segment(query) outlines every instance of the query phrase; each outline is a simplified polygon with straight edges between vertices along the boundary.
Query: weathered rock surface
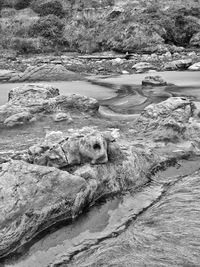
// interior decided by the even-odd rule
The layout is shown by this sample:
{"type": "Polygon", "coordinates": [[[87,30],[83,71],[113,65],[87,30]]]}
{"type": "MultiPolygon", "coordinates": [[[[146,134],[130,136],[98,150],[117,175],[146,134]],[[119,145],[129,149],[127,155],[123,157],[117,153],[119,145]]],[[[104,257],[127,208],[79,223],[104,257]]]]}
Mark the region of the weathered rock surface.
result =
{"type": "Polygon", "coordinates": [[[186,59],[175,60],[170,62],[165,63],[163,67],[164,70],[182,70],[186,69],[190,66],[192,65],[192,59],[190,58],[186,59]]]}
{"type": "Polygon", "coordinates": [[[98,132],[93,132],[85,136],[77,135],[73,135],[70,137],[64,137],[60,139],[60,135],[57,141],[57,132],[54,139],[52,134],[49,142],[49,133],[42,143],[35,145],[28,150],[28,161],[35,164],[47,166],[53,166],[58,168],[82,164],[87,162],[91,162],[93,164],[100,164],[108,162],[107,147],[107,142],[103,135],[98,132]]]}
{"type": "Polygon", "coordinates": [[[21,125],[31,121],[33,119],[33,115],[28,112],[20,112],[22,113],[18,113],[13,115],[9,117],[4,121],[4,125],[12,127],[13,126],[17,125],[21,125]]]}
{"type": "Polygon", "coordinates": [[[186,98],[176,97],[157,104],[153,104],[147,107],[133,124],[134,131],[130,131],[130,141],[122,140],[117,143],[111,135],[96,131],[92,132],[88,129],[88,134],[75,133],[67,137],[61,132],[49,132],[41,142],[29,148],[28,153],[23,151],[21,155],[21,160],[10,160],[0,165],[0,196],[2,200],[0,204],[0,257],[5,256],[30,241],[37,234],[55,223],[64,219],[70,219],[80,214],[84,208],[102,197],[131,188],[133,190],[147,183],[152,170],[169,160],[186,154],[196,147],[196,152],[200,153],[200,124],[191,122],[194,109],[193,103],[186,98]],[[168,146],[164,146],[167,139],[168,146]],[[65,171],[58,169],[62,167],[65,171]]]}
{"type": "MultiPolygon", "coordinates": [[[[95,165],[82,165],[71,174],[66,171],[61,171],[55,168],[42,166],[26,163],[23,161],[11,161],[1,165],[0,180],[0,195],[1,199],[0,220],[0,258],[15,250],[29,241],[38,233],[58,221],[65,219],[70,219],[78,215],[86,205],[105,195],[114,193],[130,187],[135,188],[146,183],[148,179],[146,175],[153,165],[157,164],[161,158],[149,150],[145,151],[132,147],[121,150],[119,147],[112,143],[108,143],[107,152],[110,160],[105,164],[95,165]]],[[[90,148],[88,151],[88,144],[82,143],[80,149],[82,155],[91,156],[90,148]]],[[[108,160],[104,158],[104,163],[108,160]]]]}
{"type": "Polygon", "coordinates": [[[167,82],[162,79],[162,77],[158,76],[146,76],[142,82],[142,85],[147,85],[158,86],[162,86],[167,85],[167,82]]]}
{"type": "Polygon", "coordinates": [[[9,81],[11,78],[17,75],[20,75],[21,73],[16,72],[12,70],[0,70],[0,81],[5,82],[9,81]]]}
{"type": "Polygon", "coordinates": [[[156,69],[156,67],[150,63],[146,62],[139,62],[132,66],[132,69],[136,70],[136,72],[144,72],[148,70],[156,69]]]}
{"type": "Polygon", "coordinates": [[[25,84],[10,91],[9,95],[9,99],[8,103],[0,107],[0,124],[5,122],[9,117],[23,112],[33,114],[51,113],[68,112],[86,112],[93,113],[97,111],[99,107],[99,104],[97,100],[83,96],[74,94],[66,96],[59,95],[59,90],[56,88],[49,85],[39,84],[25,84]]]}
{"type": "Polygon", "coordinates": [[[200,71],[200,62],[196,62],[198,63],[195,63],[188,68],[189,70],[196,71],[200,71]]]}
{"type": "Polygon", "coordinates": [[[62,81],[75,80],[79,79],[82,77],[80,75],[68,70],[61,64],[44,64],[40,66],[31,66],[26,69],[24,73],[20,74],[17,74],[11,77],[10,82],[16,81],[14,82],[31,81],[53,81],[58,80],[62,81]]]}

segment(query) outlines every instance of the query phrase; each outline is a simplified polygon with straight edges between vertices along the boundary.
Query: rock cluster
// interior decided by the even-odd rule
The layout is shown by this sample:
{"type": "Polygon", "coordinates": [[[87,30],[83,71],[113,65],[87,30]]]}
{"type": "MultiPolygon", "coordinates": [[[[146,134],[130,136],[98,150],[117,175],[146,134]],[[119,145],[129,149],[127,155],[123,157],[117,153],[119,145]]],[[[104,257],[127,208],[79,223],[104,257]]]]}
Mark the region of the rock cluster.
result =
{"type": "Polygon", "coordinates": [[[32,121],[34,116],[36,117],[38,114],[49,113],[55,114],[62,113],[62,116],[55,115],[55,119],[54,120],[58,121],[63,119],[63,113],[76,111],[81,112],[86,112],[93,113],[97,111],[99,107],[98,101],[94,99],[79,95],[73,94],[74,95],[65,96],[59,95],[59,90],[52,86],[44,84],[25,84],[10,91],[9,96],[9,101],[4,105],[0,107],[0,124],[4,124],[6,126],[13,126],[18,124],[22,124],[29,121],[32,121]]]}

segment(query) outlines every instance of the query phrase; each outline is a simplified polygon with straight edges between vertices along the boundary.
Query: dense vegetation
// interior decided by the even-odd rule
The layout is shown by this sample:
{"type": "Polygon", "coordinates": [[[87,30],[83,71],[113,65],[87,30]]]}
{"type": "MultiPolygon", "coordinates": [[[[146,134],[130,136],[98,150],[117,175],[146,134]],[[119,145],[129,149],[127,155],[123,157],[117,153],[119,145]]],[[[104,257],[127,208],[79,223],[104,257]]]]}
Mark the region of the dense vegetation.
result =
{"type": "Polygon", "coordinates": [[[171,45],[182,46],[186,47],[191,46],[200,47],[200,0],[184,0],[168,1],[154,0],[150,1],[144,0],[138,1],[100,0],[0,0],[0,9],[1,13],[0,22],[0,45],[1,49],[14,49],[21,53],[35,53],[56,51],[76,51],[86,53],[108,50],[113,50],[124,52],[144,51],[149,52],[160,51],[165,50],[167,46],[171,45]]]}

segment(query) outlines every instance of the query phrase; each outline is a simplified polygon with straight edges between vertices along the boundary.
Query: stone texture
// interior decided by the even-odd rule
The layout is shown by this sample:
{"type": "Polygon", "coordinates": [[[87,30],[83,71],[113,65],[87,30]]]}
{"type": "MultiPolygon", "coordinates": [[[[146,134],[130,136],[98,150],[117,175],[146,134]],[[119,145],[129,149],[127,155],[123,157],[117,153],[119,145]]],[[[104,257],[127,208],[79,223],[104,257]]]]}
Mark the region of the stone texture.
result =
{"type": "Polygon", "coordinates": [[[70,137],[65,137],[63,136],[60,140],[60,134],[58,140],[56,132],[56,138],[52,137],[55,136],[55,133],[48,133],[47,137],[42,142],[31,147],[28,152],[28,161],[35,164],[47,166],[53,166],[58,168],[77,165],[89,162],[93,164],[100,164],[108,162],[107,147],[107,141],[103,135],[96,131],[91,132],[91,133],[84,136],[74,134],[70,137]],[[49,142],[49,136],[51,137],[49,142]]]}
{"type": "Polygon", "coordinates": [[[156,69],[156,67],[150,63],[146,62],[139,62],[132,66],[132,69],[136,70],[138,72],[144,72],[151,69],[156,69]]]}
{"type": "Polygon", "coordinates": [[[26,69],[25,72],[19,75],[18,74],[14,76],[9,80],[11,81],[53,81],[58,80],[62,81],[75,80],[79,79],[82,77],[80,75],[66,69],[63,65],[59,64],[44,64],[40,66],[31,66],[26,69]]]}
{"type": "Polygon", "coordinates": [[[84,112],[93,113],[97,111],[99,107],[99,104],[97,100],[83,96],[74,94],[66,96],[59,95],[59,90],[52,86],[44,84],[25,84],[10,91],[9,96],[9,101],[4,105],[0,107],[0,124],[4,122],[7,118],[16,114],[24,112],[28,112],[32,114],[54,113],[67,112],[84,112]]]}
{"type": "Polygon", "coordinates": [[[200,45],[200,32],[199,32],[194,35],[193,36],[190,41],[190,45],[196,47],[198,47],[199,49],[200,45]]]}
{"type": "Polygon", "coordinates": [[[181,70],[187,69],[191,64],[192,66],[192,59],[188,58],[189,59],[184,59],[176,60],[169,62],[168,62],[163,65],[163,69],[166,70],[174,70],[183,69],[181,70]]]}
{"type": "Polygon", "coordinates": [[[162,77],[158,76],[146,76],[142,82],[142,85],[146,85],[159,86],[163,86],[167,85],[167,82],[162,79],[162,77]]]}
{"type": "Polygon", "coordinates": [[[18,113],[13,115],[9,117],[4,121],[4,125],[11,127],[13,126],[20,125],[24,124],[31,121],[33,119],[33,115],[28,112],[20,112],[22,113],[18,113]]]}

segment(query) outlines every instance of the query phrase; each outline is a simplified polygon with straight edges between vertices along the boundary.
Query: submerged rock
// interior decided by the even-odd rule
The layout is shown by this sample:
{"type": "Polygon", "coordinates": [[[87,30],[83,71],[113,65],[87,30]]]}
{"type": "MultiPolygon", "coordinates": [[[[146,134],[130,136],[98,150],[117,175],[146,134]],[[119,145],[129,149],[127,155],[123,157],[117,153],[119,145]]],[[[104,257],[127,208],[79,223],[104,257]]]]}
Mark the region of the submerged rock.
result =
{"type": "Polygon", "coordinates": [[[142,82],[142,85],[147,85],[158,86],[162,86],[167,85],[167,82],[162,79],[162,77],[158,76],[146,76],[142,82]]]}

